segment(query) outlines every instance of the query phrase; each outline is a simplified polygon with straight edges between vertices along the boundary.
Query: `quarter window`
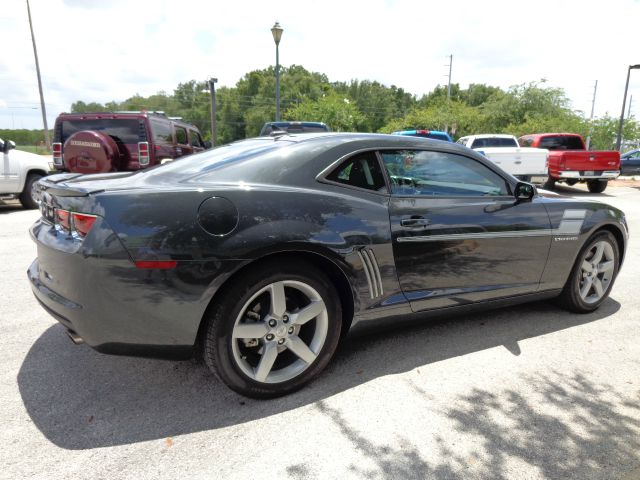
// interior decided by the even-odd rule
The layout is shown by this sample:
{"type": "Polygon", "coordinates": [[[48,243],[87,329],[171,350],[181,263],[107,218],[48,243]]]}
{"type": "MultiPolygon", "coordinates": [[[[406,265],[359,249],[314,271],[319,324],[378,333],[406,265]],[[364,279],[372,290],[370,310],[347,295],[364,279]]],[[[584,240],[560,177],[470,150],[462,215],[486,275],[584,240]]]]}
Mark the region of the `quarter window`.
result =
{"type": "Polygon", "coordinates": [[[481,163],[465,156],[449,153],[433,151],[409,150],[381,151],[383,162],[390,179],[392,193],[401,195],[436,196],[503,196],[509,194],[507,185],[504,179],[481,163]]]}
{"type": "Polygon", "coordinates": [[[327,179],[342,184],[365,189],[382,192],[387,192],[383,175],[375,152],[364,152],[351,157],[340,165],[337,169],[327,176],[327,179]]]}

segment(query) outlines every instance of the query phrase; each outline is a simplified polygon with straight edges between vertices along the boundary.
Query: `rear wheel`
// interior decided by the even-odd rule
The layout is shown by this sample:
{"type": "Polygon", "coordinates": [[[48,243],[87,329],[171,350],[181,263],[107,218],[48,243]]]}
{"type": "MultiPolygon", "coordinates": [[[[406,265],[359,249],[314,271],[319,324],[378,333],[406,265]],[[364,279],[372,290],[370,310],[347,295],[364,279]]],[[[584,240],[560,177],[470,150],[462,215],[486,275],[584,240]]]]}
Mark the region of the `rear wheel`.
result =
{"type": "Polygon", "coordinates": [[[608,182],[606,181],[594,180],[590,180],[588,181],[587,182],[588,190],[592,193],[601,193],[606,189],[608,182]]]}
{"type": "Polygon", "coordinates": [[[568,280],[559,298],[560,305],[568,310],[579,313],[587,313],[597,309],[608,296],[618,272],[619,264],[619,251],[617,243],[612,234],[605,231],[601,231],[592,236],[580,253],[568,280]]]}
{"type": "Polygon", "coordinates": [[[549,176],[547,180],[543,185],[543,188],[549,190],[553,190],[555,187],[556,181],[554,177],[549,176]]]}
{"type": "Polygon", "coordinates": [[[39,174],[31,173],[33,174],[29,174],[26,180],[24,188],[22,192],[19,197],[19,200],[23,207],[27,209],[37,209],[39,206],[39,198],[38,194],[37,183],[43,176],[39,174]]]}
{"type": "Polygon", "coordinates": [[[267,264],[249,272],[226,290],[221,304],[214,308],[210,316],[203,348],[204,359],[210,369],[229,387],[244,395],[257,398],[266,398],[284,395],[300,388],[314,378],[329,362],[337,347],[342,323],[339,297],[328,278],[313,266],[300,262],[296,263],[267,264]]]}

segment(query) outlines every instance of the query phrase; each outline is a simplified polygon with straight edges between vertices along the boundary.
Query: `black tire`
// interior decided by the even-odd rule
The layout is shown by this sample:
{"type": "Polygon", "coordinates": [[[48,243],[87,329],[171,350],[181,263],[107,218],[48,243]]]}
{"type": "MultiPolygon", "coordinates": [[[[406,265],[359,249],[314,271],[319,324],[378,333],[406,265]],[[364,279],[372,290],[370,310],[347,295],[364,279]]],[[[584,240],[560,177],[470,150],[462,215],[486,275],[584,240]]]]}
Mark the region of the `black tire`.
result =
{"type": "Polygon", "coordinates": [[[34,188],[34,184],[38,182],[43,176],[35,173],[30,173],[27,177],[24,188],[22,192],[19,196],[19,200],[23,207],[27,209],[36,209],[40,207],[37,201],[32,195],[32,189],[34,188]]]}
{"type": "MultiPolygon", "coordinates": [[[[203,357],[209,369],[229,387],[240,394],[255,398],[272,398],[290,393],[304,386],[320,373],[330,361],[338,345],[342,324],[342,311],[338,293],[327,276],[312,265],[305,262],[280,262],[263,264],[242,275],[238,280],[227,286],[219,297],[222,302],[212,306],[206,319],[207,323],[202,349],[203,357]],[[247,311],[252,301],[261,305],[262,300],[254,300],[255,295],[268,286],[282,281],[291,282],[299,282],[309,287],[319,294],[326,309],[326,337],[316,353],[315,359],[309,363],[305,362],[304,370],[289,379],[275,383],[257,380],[248,375],[239,362],[260,358],[259,351],[266,352],[267,336],[249,340],[258,342],[260,346],[248,346],[244,341],[231,337],[237,320],[249,318],[240,314],[247,311]],[[245,354],[242,360],[238,360],[233,348],[237,350],[243,349],[245,354]]],[[[285,362],[302,361],[284,346],[285,350],[275,354],[284,361],[284,367],[277,368],[278,358],[269,374],[273,371],[277,375],[285,369],[293,367],[285,362]]],[[[294,289],[288,287],[286,302],[288,313],[292,298],[301,293],[294,289]]],[[[317,329],[320,321],[320,315],[299,328],[317,329]]],[[[264,322],[266,311],[258,311],[256,322],[268,328],[264,322]]],[[[257,365],[253,365],[255,376],[257,376],[257,365]]],[[[303,331],[300,330],[298,339],[303,338],[303,331]]]]}
{"type": "Polygon", "coordinates": [[[588,190],[592,193],[602,193],[607,187],[608,181],[594,180],[591,180],[587,181],[588,190]]]}
{"type": "Polygon", "coordinates": [[[550,175],[547,180],[541,187],[547,190],[554,190],[556,182],[555,178],[552,178],[550,175]]]}
{"type": "Polygon", "coordinates": [[[558,298],[558,304],[563,308],[570,311],[578,313],[588,313],[595,310],[605,301],[609,294],[613,285],[618,272],[620,257],[618,245],[613,235],[607,231],[601,231],[595,233],[585,244],[578,255],[569,277],[560,296],[558,298]],[[605,242],[610,245],[613,256],[613,267],[610,279],[605,289],[603,294],[599,300],[591,302],[586,302],[579,293],[584,279],[582,266],[584,262],[588,260],[598,242],[605,242]]]}

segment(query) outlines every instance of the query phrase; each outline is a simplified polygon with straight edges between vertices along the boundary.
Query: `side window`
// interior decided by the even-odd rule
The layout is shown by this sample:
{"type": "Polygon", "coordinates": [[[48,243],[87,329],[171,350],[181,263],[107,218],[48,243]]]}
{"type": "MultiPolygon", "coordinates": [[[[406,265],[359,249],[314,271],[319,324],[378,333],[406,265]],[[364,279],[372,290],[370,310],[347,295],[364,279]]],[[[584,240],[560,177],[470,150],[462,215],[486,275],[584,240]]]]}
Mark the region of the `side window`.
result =
{"type": "Polygon", "coordinates": [[[415,150],[381,151],[384,164],[391,181],[392,194],[405,195],[445,196],[503,196],[510,194],[505,180],[478,161],[461,155],[443,152],[415,150]]]}
{"type": "Polygon", "coordinates": [[[199,133],[193,130],[189,130],[190,140],[190,145],[194,147],[203,147],[203,143],[202,141],[199,133]]]}
{"type": "Polygon", "coordinates": [[[171,144],[173,143],[171,127],[169,123],[152,120],[151,124],[153,132],[153,139],[156,144],[171,144]]]}
{"type": "Polygon", "coordinates": [[[176,143],[178,144],[185,145],[188,143],[187,140],[187,132],[185,128],[183,127],[175,126],[176,143]]]}
{"type": "Polygon", "coordinates": [[[383,175],[375,152],[364,152],[351,157],[343,162],[332,172],[327,177],[328,180],[355,187],[386,193],[387,191],[383,175]]]}

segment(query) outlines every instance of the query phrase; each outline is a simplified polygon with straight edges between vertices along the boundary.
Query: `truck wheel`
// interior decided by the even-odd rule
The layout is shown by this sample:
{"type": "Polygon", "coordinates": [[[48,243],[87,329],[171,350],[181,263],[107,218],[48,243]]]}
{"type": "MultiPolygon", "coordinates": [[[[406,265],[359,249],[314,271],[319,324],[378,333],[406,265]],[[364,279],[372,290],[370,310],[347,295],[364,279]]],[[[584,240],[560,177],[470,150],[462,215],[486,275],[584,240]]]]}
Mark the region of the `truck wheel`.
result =
{"type": "Polygon", "coordinates": [[[588,190],[592,193],[602,193],[606,188],[607,187],[608,181],[594,180],[590,180],[588,181],[587,182],[588,190]]]}
{"type": "Polygon", "coordinates": [[[19,200],[23,207],[27,209],[35,209],[39,208],[39,200],[37,186],[37,182],[44,176],[34,173],[30,173],[27,177],[24,188],[22,192],[19,196],[19,200]]]}
{"type": "Polygon", "coordinates": [[[543,188],[548,190],[552,190],[555,188],[556,180],[550,176],[549,176],[547,180],[543,185],[543,188]]]}

